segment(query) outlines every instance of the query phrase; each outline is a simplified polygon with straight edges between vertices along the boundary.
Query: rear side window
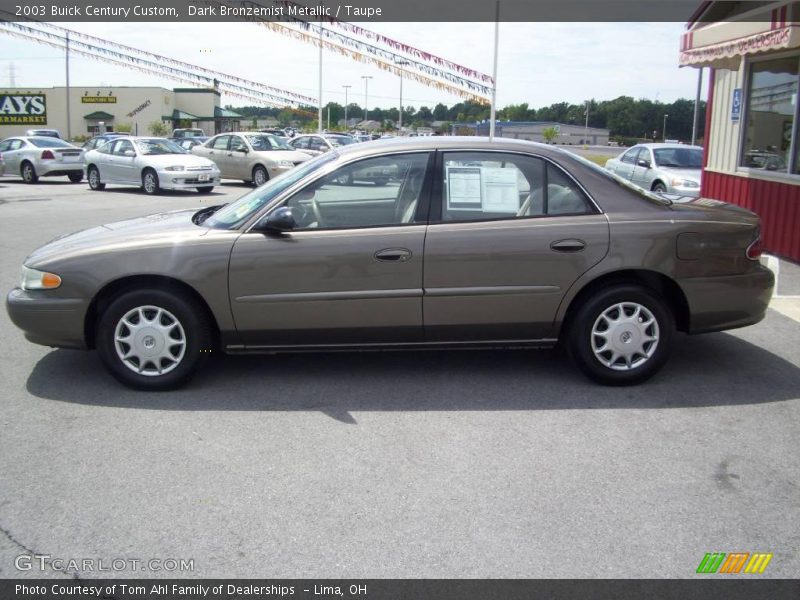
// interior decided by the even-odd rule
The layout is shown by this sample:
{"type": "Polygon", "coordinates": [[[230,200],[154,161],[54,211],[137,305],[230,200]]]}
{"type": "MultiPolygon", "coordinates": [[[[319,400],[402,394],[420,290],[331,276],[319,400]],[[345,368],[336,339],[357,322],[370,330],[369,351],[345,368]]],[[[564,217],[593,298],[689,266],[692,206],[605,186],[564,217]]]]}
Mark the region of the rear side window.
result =
{"type": "Polygon", "coordinates": [[[558,167],[536,157],[514,154],[467,152],[465,153],[444,153],[442,196],[441,203],[442,221],[470,221],[587,214],[594,212],[588,199],[579,186],[558,167]]]}
{"type": "Polygon", "coordinates": [[[211,144],[211,148],[221,150],[227,150],[230,136],[221,136],[214,139],[211,144]]]}

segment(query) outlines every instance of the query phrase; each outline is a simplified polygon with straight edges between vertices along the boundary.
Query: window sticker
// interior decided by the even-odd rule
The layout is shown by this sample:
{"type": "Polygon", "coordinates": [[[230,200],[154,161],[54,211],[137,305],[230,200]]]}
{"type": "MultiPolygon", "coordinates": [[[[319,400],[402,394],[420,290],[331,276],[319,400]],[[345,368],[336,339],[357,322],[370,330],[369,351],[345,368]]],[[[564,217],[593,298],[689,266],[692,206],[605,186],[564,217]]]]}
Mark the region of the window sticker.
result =
{"type": "Polygon", "coordinates": [[[507,168],[482,168],[483,198],[483,211],[487,213],[495,213],[516,214],[520,207],[517,173],[517,169],[507,168]]]}
{"type": "Polygon", "coordinates": [[[447,195],[447,210],[468,210],[481,211],[483,207],[482,188],[482,169],[478,167],[447,167],[446,171],[447,195]]]}

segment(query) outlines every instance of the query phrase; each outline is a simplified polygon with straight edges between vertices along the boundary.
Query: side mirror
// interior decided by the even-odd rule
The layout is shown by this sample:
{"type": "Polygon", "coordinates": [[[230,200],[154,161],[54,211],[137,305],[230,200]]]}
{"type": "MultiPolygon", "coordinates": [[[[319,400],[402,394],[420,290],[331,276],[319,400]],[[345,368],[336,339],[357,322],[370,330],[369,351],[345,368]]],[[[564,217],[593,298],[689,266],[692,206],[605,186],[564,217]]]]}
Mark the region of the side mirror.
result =
{"type": "Polygon", "coordinates": [[[130,150],[125,150],[123,153],[124,156],[129,157],[135,157],[136,155],[135,151],[128,149],[130,150]]]}
{"type": "Polygon", "coordinates": [[[645,159],[640,159],[637,161],[637,165],[648,169],[651,167],[651,163],[649,160],[645,159]]]}
{"type": "Polygon", "coordinates": [[[249,152],[249,150],[245,147],[240,147],[235,149],[236,152],[245,153],[245,154],[249,152]]]}
{"type": "Polygon", "coordinates": [[[260,231],[284,232],[293,230],[296,226],[296,222],[293,216],[291,207],[281,207],[271,213],[264,219],[258,223],[257,228],[260,231]]]}
{"type": "Polygon", "coordinates": [[[328,151],[328,147],[326,145],[322,144],[316,147],[316,149],[323,152],[327,152],[328,151]]]}

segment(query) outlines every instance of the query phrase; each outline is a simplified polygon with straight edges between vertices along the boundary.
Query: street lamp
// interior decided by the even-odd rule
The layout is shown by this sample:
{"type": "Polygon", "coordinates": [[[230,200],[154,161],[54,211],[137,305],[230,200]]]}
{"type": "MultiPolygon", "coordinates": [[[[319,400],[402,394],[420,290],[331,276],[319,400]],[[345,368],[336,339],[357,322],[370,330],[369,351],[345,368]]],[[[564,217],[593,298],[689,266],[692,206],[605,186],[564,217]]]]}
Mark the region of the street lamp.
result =
{"type": "Polygon", "coordinates": [[[360,76],[365,82],[365,97],[364,116],[365,126],[366,128],[366,123],[368,115],[368,110],[367,106],[368,98],[368,80],[374,78],[371,76],[360,76]]]}
{"type": "Polygon", "coordinates": [[[666,122],[669,115],[668,114],[664,114],[662,131],[663,135],[663,141],[666,142],[666,122]]]}
{"type": "Polygon", "coordinates": [[[395,64],[399,66],[400,85],[399,104],[400,108],[399,111],[399,120],[398,131],[402,131],[403,105],[402,99],[403,85],[403,71],[402,67],[406,65],[411,64],[408,61],[400,59],[395,61],[395,64]]]}
{"type": "Polygon", "coordinates": [[[345,90],[345,103],[344,110],[345,130],[349,129],[348,128],[348,121],[347,117],[348,105],[348,90],[353,86],[349,85],[344,85],[342,86],[345,90]]]}

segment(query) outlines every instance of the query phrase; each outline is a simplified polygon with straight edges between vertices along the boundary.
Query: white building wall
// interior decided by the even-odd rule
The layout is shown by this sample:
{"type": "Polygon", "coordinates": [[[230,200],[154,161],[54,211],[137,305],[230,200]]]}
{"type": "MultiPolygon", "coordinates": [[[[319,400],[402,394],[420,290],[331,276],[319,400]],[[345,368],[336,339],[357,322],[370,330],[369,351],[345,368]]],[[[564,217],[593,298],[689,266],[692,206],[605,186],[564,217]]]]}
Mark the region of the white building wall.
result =
{"type": "Polygon", "coordinates": [[[743,87],[745,64],[743,60],[738,70],[717,69],[715,75],[710,130],[706,144],[709,148],[708,162],[707,169],[718,172],[727,173],[734,173],[737,169],[742,120],[746,118],[745,106],[741,106],[741,119],[737,122],[731,120],[732,101],[734,89],[743,87]]]}

